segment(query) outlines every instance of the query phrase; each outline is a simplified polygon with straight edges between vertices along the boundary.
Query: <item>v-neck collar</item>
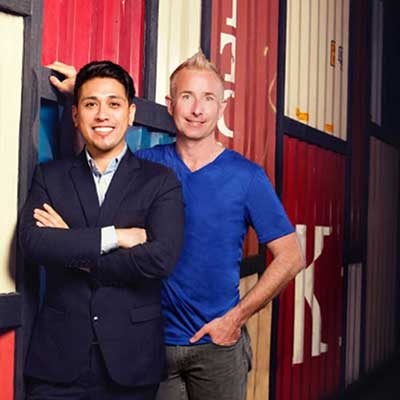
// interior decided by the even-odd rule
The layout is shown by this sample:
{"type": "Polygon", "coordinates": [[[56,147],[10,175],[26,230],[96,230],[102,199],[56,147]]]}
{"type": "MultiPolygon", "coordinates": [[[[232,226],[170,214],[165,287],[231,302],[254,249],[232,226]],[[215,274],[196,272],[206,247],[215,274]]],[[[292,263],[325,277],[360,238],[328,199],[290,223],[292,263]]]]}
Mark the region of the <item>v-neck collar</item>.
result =
{"type": "Polygon", "coordinates": [[[177,151],[176,147],[176,143],[173,144],[173,149],[175,156],[179,163],[183,166],[186,173],[190,174],[194,174],[199,173],[204,170],[210,167],[219,161],[229,150],[230,149],[224,148],[223,150],[218,156],[211,161],[200,168],[195,170],[195,171],[190,170],[190,169],[182,159],[177,151]]]}

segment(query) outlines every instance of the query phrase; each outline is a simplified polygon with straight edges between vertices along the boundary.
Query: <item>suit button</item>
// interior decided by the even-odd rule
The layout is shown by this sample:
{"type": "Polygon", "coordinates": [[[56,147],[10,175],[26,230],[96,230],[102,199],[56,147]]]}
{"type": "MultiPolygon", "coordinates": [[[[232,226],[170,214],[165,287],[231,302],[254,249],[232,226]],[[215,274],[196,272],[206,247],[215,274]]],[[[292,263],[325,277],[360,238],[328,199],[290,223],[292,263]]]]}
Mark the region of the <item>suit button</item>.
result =
{"type": "Polygon", "coordinates": [[[98,319],[98,316],[94,316],[93,319],[93,321],[98,321],[99,317],[98,319]]]}

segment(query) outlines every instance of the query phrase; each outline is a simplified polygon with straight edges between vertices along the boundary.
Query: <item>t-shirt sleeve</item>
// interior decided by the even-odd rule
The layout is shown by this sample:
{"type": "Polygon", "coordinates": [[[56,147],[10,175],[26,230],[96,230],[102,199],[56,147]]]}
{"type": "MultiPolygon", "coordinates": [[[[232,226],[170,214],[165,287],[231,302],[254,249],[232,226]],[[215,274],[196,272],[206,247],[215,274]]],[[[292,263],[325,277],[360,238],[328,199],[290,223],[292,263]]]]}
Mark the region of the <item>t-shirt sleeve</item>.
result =
{"type": "Polygon", "coordinates": [[[286,235],[293,232],[294,229],[288,218],[284,209],[270,181],[263,170],[259,168],[254,175],[250,183],[247,194],[246,205],[246,211],[249,223],[255,230],[257,234],[260,243],[266,243],[286,235]]]}

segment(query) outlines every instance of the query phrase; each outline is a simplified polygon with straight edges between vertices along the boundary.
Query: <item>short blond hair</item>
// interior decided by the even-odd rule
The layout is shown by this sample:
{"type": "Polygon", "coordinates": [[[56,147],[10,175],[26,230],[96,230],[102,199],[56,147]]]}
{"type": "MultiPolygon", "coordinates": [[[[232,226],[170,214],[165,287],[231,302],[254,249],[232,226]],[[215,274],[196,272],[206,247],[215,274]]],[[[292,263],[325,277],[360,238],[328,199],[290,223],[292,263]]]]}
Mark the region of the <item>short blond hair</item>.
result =
{"type": "Polygon", "coordinates": [[[215,64],[208,60],[204,54],[201,49],[199,51],[178,66],[173,72],[170,76],[170,96],[173,98],[175,94],[176,84],[176,78],[179,72],[184,69],[213,72],[221,82],[222,88],[224,87],[224,81],[222,76],[215,64]]]}

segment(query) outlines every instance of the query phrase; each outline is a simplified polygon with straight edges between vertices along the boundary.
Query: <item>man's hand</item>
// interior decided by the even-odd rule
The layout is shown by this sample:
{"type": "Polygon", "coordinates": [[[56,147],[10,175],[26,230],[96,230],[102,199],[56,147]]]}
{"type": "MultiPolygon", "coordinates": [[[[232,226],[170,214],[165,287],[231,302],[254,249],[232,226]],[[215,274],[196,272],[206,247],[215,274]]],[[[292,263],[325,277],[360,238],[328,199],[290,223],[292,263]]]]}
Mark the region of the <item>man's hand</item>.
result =
{"type": "Polygon", "coordinates": [[[239,340],[241,333],[241,327],[239,323],[228,313],[223,316],[215,319],[206,324],[198,331],[195,334],[190,340],[190,343],[195,343],[208,333],[213,343],[223,346],[230,346],[235,344],[239,340]]]}
{"type": "Polygon", "coordinates": [[[46,203],[43,204],[43,209],[34,209],[33,217],[36,221],[36,226],[43,228],[54,228],[69,229],[69,227],[62,218],[51,206],[46,203]]]}
{"type": "Polygon", "coordinates": [[[134,228],[116,229],[117,238],[119,247],[127,249],[146,242],[147,241],[147,237],[145,229],[132,227],[134,228]]]}
{"type": "Polygon", "coordinates": [[[50,82],[63,94],[71,96],[73,95],[73,93],[77,72],[74,66],[65,64],[58,61],[54,61],[53,63],[46,66],[48,68],[60,73],[65,76],[65,79],[61,81],[55,76],[50,76],[50,82]]]}

